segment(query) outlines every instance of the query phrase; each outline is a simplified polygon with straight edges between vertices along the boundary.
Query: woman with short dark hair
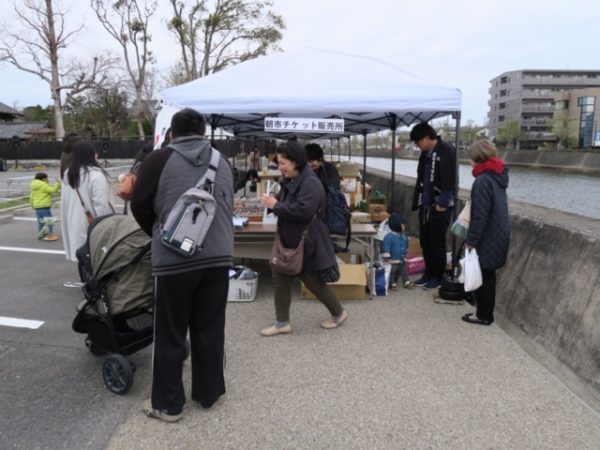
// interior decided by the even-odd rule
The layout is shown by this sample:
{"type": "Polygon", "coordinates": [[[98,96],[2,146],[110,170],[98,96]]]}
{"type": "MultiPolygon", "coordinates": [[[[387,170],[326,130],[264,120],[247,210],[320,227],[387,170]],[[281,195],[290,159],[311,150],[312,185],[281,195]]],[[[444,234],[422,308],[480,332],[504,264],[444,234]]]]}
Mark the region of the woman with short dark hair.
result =
{"type": "MultiPolygon", "coordinates": [[[[325,208],[326,198],[323,186],[307,163],[304,149],[297,142],[290,141],[277,147],[278,164],[282,175],[280,192],[275,197],[265,194],[261,196],[261,201],[264,206],[272,210],[278,219],[277,225],[282,244],[287,248],[296,248],[299,244],[304,231],[308,226],[308,232],[304,242],[304,251],[303,270],[299,275],[304,283],[329,310],[331,317],[321,323],[322,328],[331,329],[340,326],[348,317],[331,287],[326,283],[338,281],[340,274],[327,227],[322,219],[325,208]]],[[[289,314],[291,303],[291,286],[295,276],[280,273],[273,269],[273,279],[276,323],[260,331],[263,336],[273,336],[292,332],[292,327],[289,321],[289,314]]]]}

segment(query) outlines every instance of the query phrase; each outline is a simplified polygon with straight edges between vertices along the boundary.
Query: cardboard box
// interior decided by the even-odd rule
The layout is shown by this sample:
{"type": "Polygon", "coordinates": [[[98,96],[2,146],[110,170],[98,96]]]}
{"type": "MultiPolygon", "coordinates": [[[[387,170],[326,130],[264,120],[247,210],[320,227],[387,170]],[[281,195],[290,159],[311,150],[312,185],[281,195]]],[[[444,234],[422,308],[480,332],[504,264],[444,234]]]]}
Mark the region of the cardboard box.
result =
{"type": "Polygon", "coordinates": [[[340,259],[344,264],[360,264],[362,263],[362,259],[360,254],[356,253],[352,253],[348,252],[349,253],[336,253],[336,257],[340,259]]]}
{"type": "Polygon", "coordinates": [[[338,169],[338,171],[343,178],[356,178],[360,177],[360,173],[359,168],[356,164],[352,163],[341,163],[338,169]]]}
{"type": "Polygon", "coordinates": [[[422,249],[420,245],[420,241],[418,236],[410,236],[409,239],[409,246],[407,254],[408,257],[422,256],[422,249]]]}
{"type": "Polygon", "coordinates": [[[385,211],[381,211],[383,212],[373,213],[371,214],[371,218],[372,222],[379,223],[380,223],[389,218],[390,214],[385,211]]]}
{"type": "Polygon", "coordinates": [[[351,223],[370,223],[371,221],[371,215],[368,213],[357,211],[352,211],[351,223]]]}
{"type": "MultiPolygon", "coordinates": [[[[366,290],[367,282],[365,267],[363,264],[340,264],[340,269],[341,275],[339,280],[335,283],[328,283],[332,288],[340,300],[349,300],[353,299],[362,300],[367,299],[367,294],[366,290]]],[[[316,299],[314,295],[302,282],[300,294],[302,299],[316,299]]]]}
{"type": "Polygon", "coordinates": [[[373,215],[374,214],[376,214],[387,211],[387,206],[384,202],[384,204],[373,204],[369,203],[368,208],[369,213],[373,215]]]}

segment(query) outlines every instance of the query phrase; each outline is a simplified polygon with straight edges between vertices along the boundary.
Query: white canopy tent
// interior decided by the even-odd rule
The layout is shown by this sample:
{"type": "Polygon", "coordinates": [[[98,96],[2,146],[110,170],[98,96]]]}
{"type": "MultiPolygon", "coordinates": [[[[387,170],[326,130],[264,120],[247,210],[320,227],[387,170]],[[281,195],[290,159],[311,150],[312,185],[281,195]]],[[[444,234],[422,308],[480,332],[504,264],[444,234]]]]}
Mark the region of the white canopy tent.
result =
{"type": "MultiPolygon", "coordinates": [[[[163,107],[157,119],[155,143],[162,141],[172,114],[182,108],[191,107],[204,114],[213,130],[219,126],[237,136],[270,137],[290,138],[292,134],[307,139],[323,138],[341,135],[298,132],[273,133],[264,131],[265,117],[322,118],[344,119],[344,135],[361,134],[366,137],[368,133],[386,129],[391,129],[394,137],[398,127],[453,114],[459,125],[461,93],[458,89],[434,85],[378,59],[333,51],[308,48],[300,51],[274,54],[244,62],[220,72],[162,91],[163,107]]],[[[395,176],[395,163],[392,157],[392,182],[395,176]]]]}

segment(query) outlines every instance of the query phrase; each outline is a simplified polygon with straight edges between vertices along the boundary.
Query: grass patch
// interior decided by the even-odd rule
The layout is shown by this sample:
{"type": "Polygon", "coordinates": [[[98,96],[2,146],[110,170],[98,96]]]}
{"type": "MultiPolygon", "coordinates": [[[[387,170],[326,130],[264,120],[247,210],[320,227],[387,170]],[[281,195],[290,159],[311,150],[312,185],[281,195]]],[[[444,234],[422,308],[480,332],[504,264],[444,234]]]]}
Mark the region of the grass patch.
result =
{"type": "Polygon", "coordinates": [[[0,209],[4,209],[18,206],[29,205],[29,197],[20,197],[22,198],[18,198],[0,202],[0,209]]]}
{"type": "MultiPolygon", "coordinates": [[[[23,206],[30,206],[30,199],[29,195],[24,197],[20,197],[4,201],[0,201],[0,210],[14,207],[23,206]]],[[[60,191],[52,194],[53,199],[60,198],[60,191]]]]}

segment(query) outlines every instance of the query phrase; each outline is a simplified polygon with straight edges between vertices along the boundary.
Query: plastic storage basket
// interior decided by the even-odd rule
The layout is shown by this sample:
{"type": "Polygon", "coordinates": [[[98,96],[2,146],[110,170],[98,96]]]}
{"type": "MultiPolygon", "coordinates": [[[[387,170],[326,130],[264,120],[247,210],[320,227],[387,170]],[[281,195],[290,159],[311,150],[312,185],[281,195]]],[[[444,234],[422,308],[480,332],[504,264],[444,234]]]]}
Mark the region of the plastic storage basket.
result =
{"type": "Polygon", "coordinates": [[[258,277],[251,279],[243,279],[239,280],[233,278],[229,279],[229,285],[228,302],[250,302],[254,300],[257,292],[258,277]]]}

